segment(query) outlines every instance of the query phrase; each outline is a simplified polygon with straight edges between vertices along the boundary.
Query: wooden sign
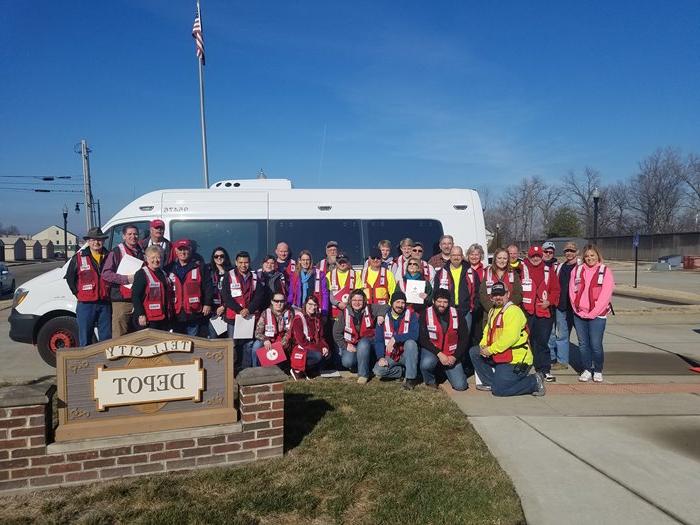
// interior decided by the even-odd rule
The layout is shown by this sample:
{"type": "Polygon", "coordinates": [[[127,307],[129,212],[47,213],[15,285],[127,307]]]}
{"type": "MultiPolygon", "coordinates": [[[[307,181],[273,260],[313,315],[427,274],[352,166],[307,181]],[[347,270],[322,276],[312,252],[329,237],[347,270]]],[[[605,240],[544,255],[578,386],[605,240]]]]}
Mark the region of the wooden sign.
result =
{"type": "Polygon", "coordinates": [[[237,413],[233,401],[233,342],[228,339],[209,340],[156,330],[148,329],[82,348],[60,350],[57,355],[57,391],[59,406],[59,424],[56,430],[56,441],[113,436],[229,423],[237,421],[237,413]]]}

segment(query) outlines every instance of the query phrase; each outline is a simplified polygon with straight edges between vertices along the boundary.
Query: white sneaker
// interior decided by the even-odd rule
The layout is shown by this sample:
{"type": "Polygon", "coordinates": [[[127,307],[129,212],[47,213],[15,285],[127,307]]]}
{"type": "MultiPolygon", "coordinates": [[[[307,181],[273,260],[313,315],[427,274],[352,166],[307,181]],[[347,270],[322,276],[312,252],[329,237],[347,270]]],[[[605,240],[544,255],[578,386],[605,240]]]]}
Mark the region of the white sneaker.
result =
{"type": "Polygon", "coordinates": [[[602,383],[603,381],[603,376],[601,372],[595,372],[593,375],[593,381],[596,382],[602,383]]]}
{"type": "MultiPolygon", "coordinates": [[[[579,376],[578,381],[581,382],[589,382],[592,377],[592,375],[590,371],[586,370],[579,376]]],[[[601,381],[602,379],[602,374],[601,376],[601,381]]]]}

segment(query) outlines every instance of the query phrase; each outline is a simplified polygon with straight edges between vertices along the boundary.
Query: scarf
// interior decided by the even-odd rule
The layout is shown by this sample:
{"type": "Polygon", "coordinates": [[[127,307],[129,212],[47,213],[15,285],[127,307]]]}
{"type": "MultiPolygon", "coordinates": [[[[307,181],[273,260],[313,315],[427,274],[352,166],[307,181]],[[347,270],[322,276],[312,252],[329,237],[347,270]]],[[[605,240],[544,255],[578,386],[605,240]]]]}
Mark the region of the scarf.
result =
{"type": "Polygon", "coordinates": [[[300,275],[302,287],[302,295],[301,304],[304,304],[308,296],[309,282],[314,275],[313,270],[306,271],[302,270],[299,275],[300,275]]]}

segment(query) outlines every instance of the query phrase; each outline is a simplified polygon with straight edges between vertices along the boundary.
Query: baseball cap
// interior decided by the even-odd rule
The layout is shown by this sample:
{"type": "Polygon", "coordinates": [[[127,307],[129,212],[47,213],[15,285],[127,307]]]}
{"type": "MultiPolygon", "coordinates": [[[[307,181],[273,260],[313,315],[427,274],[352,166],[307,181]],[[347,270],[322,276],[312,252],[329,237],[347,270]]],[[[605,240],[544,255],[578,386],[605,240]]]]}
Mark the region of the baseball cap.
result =
{"type": "Polygon", "coordinates": [[[381,251],[377,248],[373,248],[375,249],[371,249],[369,253],[369,258],[374,259],[381,259],[382,257],[381,251]]]}
{"type": "Polygon", "coordinates": [[[174,242],[173,245],[175,249],[186,248],[191,248],[191,244],[189,240],[187,239],[182,239],[174,242]]]}
{"type": "Polygon", "coordinates": [[[542,248],[544,250],[550,249],[555,250],[555,243],[551,241],[547,241],[543,243],[542,248]]]}
{"type": "Polygon", "coordinates": [[[331,240],[329,241],[328,241],[326,245],[326,249],[330,248],[331,247],[338,247],[338,245],[337,241],[331,240]]]}
{"type": "Polygon", "coordinates": [[[501,281],[494,283],[491,288],[491,295],[494,296],[502,296],[506,294],[507,293],[507,289],[503,282],[499,282],[501,281]]]}
{"type": "Polygon", "coordinates": [[[153,228],[164,228],[165,226],[165,224],[163,220],[159,219],[155,219],[151,221],[150,222],[150,227],[153,228]]]}
{"type": "Polygon", "coordinates": [[[528,257],[532,257],[535,255],[539,255],[541,258],[542,254],[542,249],[540,246],[536,245],[535,246],[531,246],[528,251],[528,257]]]}
{"type": "Polygon", "coordinates": [[[349,260],[348,256],[344,253],[339,253],[336,258],[336,262],[338,263],[343,262],[349,262],[349,260]]]}

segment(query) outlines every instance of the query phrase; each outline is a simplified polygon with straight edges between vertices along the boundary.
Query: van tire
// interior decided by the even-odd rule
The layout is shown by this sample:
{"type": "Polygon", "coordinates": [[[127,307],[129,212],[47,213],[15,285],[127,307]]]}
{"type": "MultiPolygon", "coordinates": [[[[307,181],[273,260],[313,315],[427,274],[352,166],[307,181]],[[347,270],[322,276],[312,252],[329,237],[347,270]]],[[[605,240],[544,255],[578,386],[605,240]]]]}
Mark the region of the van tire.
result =
{"type": "Polygon", "coordinates": [[[37,345],[38,351],[41,357],[49,366],[56,367],[56,350],[60,348],[78,347],[78,326],[75,318],[68,316],[61,316],[50,319],[40,329],[37,336],[37,345]]]}

